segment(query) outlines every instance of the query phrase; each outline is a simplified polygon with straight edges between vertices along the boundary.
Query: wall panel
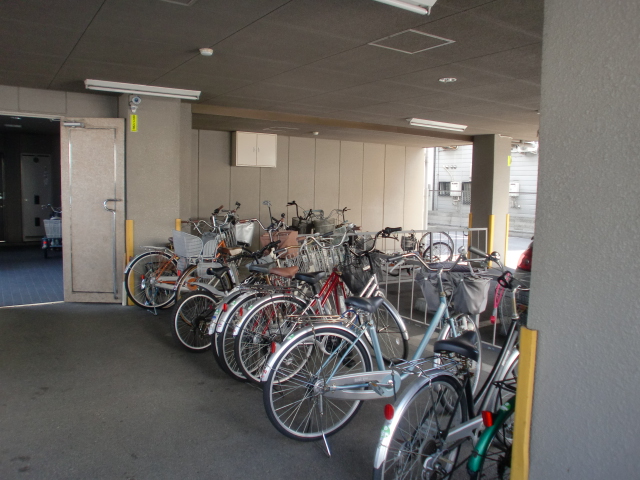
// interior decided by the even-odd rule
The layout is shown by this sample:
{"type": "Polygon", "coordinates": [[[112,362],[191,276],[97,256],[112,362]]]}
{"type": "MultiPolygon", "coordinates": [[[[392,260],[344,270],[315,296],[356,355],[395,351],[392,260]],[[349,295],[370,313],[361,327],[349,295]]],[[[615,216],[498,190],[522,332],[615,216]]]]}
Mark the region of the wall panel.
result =
{"type": "Polygon", "coordinates": [[[220,205],[228,206],[230,201],[230,153],[231,145],[229,132],[206,131],[202,129],[200,133],[199,146],[199,167],[198,188],[199,192],[198,205],[198,218],[206,218],[220,205]]]}
{"type": "Polygon", "coordinates": [[[262,201],[269,200],[273,204],[272,213],[276,218],[282,213],[290,214],[288,218],[295,213],[293,208],[287,209],[286,204],[290,199],[288,198],[289,192],[288,176],[289,168],[289,137],[283,136],[278,136],[277,141],[277,164],[276,168],[261,168],[260,189],[260,218],[263,223],[269,222],[268,208],[262,205],[262,201]]]}
{"type": "Polygon", "coordinates": [[[362,229],[365,231],[378,231],[383,229],[385,169],[385,146],[381,144],[376,144],[364,143],[363,181],[362,210],[362,229]]]}
{"type": "Polygon", "coordinates": [[[350,209],[348,219],[357,225],[361,225],[362,221],[362,195],[363,179],[362,174],[363,166],[364,144],[360,142],[341,141],[340,164],[340,184],[339,205],[340,209],[346,207],[350,209]]]}
{"type": "Polygon", "coordinates": [[[340,152],[341,142],[336,140],[332,140],[316,139],[315,185],[315,200],[314,204],[316,209],[323,209],[327,215],[334,209],[339,208],[340,176],[340,152]]]}
{"type": "MultiPolygon", "coordinates": [[[[404,199],[405,167],[405,147],[392,145],[386,145],[385,156],[385,177],[383,225],[386,227],[402,227],[404,219],[404,199]]],[[[398,248],[396,242],[388,241],[383,248],[388,249],[394,249],[398,248]]]]}
{"type": "Polygon", "coordinates": [[[424,216],[425,190],[425,149],[416,147],[406,147],[405,176],[404,213],[403,228],[418,230],[423,228],[424,216]]]}
{"type": "Polygon", "coordinates": [[[289,200],[294,200],[305,209],[312,208],[314,204],[315,190],[315,183],[314,179],[315,169],[315,139],[290,137],[289,146],[289,200]]]}

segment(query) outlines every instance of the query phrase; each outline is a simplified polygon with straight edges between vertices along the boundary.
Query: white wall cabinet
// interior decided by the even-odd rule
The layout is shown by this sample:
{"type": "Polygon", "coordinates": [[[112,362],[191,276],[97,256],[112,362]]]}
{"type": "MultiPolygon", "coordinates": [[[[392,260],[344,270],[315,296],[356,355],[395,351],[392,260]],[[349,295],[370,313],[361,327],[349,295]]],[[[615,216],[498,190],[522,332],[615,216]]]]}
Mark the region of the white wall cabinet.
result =
{"type": "Polygon", "coordinates": [[[237,166],[270,167],[276,167],[277,135],[247,132],[233,132],[232,141],[233,142],[232,149],[233,154],[232,165],[237,166]]]}

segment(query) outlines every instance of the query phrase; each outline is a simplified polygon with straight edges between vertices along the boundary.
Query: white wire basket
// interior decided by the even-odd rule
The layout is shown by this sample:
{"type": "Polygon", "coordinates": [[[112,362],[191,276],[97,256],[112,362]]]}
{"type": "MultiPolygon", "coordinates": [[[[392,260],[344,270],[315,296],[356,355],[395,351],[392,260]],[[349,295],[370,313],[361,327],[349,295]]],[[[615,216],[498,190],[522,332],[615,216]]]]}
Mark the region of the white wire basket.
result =
{"type": "Polygon", "coordinates": [[[44,222],[45,233],[47,238],[62,238],[61,219],[45,219],[44,222]]]}

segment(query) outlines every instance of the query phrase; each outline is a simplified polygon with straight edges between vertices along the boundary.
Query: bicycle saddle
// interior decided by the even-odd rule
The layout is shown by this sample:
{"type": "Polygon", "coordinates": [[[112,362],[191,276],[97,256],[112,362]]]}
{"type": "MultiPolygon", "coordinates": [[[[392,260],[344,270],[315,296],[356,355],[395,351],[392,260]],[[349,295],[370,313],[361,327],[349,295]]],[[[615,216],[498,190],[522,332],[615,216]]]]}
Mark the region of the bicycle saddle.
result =
{"type": "Polygon", "coordinates": [[[270,269],[273,264],[274,263],[269,263],[271,264],[252,264],[247,267],[250,272],[254,272],[259,273],[268,274],[270,269]]]}
{"type": "Polygon", "coordinates": [[[434,352],[439,353],[455,353],[474,361],[477,361],[480,356],[475,344],[476,338],[476,331],[467,331],[457,337],[443,340],[436,341],[434,344],[434,352]]]}
{"type": "Polygon", "coordinates": [[[218,267],[211,267],[207,268],[206,273],[209,275],[214,275],[218,277],[219,277],[224,273],[229,271],[231,269],[227,266],[222,266],[218,267]]]}
{"type": "Polygon", "coordinates": [[[291,267],[278,267],[270,269],[268,273],[276,275],[286,278],[294,278],[299,269],[296,265],[291,267]]]}
{"type": "Polygon", "coordinates": [[[381,305],[384,301],[384,297],[363,298],[365,297],[348,297],[345,301],[345,305],[358,309],[363,310],[369,313],[374,313],[381,305]]]}
{"type": "Polygon", "coordinates": [[[294,277],[298,280],[303,281],[312,285],[316,284],[322,279],[326,277],[326,272],[322,271],[318,272],[297,273],[294,277]]]}

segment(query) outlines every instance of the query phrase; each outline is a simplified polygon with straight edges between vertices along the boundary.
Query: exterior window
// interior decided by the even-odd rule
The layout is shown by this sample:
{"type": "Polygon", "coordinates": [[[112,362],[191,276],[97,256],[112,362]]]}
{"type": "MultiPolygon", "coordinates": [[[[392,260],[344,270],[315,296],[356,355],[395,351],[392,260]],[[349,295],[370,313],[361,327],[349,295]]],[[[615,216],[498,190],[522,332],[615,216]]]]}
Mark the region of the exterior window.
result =
{"type": "Polygon", "coordinates": [[[466,205],[470,205],[471,201],[471,182],[463,182],[462,185],[462,192],[463,204],[466,205]]]}
{"type": "Polygon", "coordinates": [[[451,187],[451,183],[449,182],[439,182],[438,195],[441,196],[450,196],[451,187]]]}

